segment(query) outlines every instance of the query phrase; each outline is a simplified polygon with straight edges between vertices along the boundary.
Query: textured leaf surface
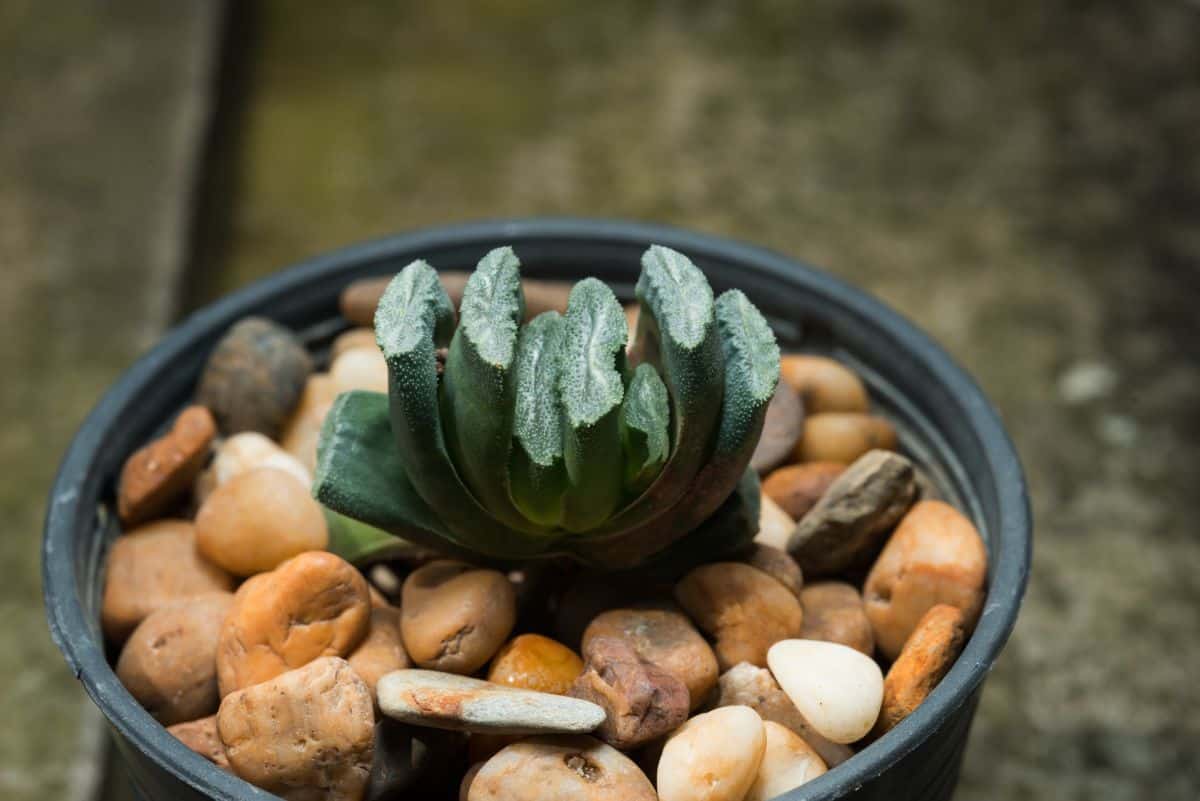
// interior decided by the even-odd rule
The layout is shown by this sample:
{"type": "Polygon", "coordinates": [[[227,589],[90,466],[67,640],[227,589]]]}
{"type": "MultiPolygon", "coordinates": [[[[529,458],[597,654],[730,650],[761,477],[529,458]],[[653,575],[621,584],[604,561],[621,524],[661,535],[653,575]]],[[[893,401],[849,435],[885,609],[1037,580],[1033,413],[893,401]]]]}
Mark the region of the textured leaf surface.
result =
{"type": "Polygon", "coordinates": [[[376,337],[388,365],[389,381],[388,403],[391,432],[398,461],[419,497],[433,510],[457,542],[490,556],[514,558],[539,552],[546,545],[500,523],[484,509],[462,481],[448,451],[440,413],[439,382],[435,350],[443,341],[453,318],[452,305],[429,265],[416,261],[399,274],[385,292],[376,315],[376,337]]]}
{"type": "Polygon", "coordinates": [[[626,462],[625,479],[627,492],[640,493],[658,476],[670,453],[670,436],[669,432],[670,414],[668,394],[665,385],[652,365],[644,363],[638,366],[627,389],[621,412],[621,430],[626,462]]]}
{"type": "Polygon", "coordinates": [[[586,531],[605,522],[621,501],[623,458],[620,435],[619,414],[624,394],[625,348],[628,332],[623,310],[610,289],[600,281],[590,278],[578,283],[570,294],[563,335],[559,390],[564,416],[564,456],[569,486],[565,497],[563,524],[570,532],[586,531]]]}
{"type": "Polygon", "coordinates": [[[758,311],[740,291],[732,290],[722,294],[716,305],[718,329],[725,366],[725,386],[715,446],[702,467],[693,478],[681,500],[665,513],[641,526],[641,531],[628,536],[652,539],[672,536],[672,532],[689,532],[712,515],[725,501],[743,478],[761,434],[767,408],[779,378],[779,350],[772,332],[758,311]]]}
{"type": "Polygon", "coordinates": [[[318,444],[318,456],[312,495],[327,508],[402,537],[427,544],[439,542],[430,533],[448,535],[447,531],[437,516],[417,493],[407,478],[400,455],[391,437],[387,397],[381,393],[354,391],[338,396],[326,416],[318,444]]]}
{"type": "Polygon", "coordinates": [[[453,337],[446,360],[442,389],[443,420],[449,453],[460,477],[486,510],[510,528],[535,532],[539,530],[513,505],[508,484],[508,465],[513,421],[514,370],[519,329],[525,314],[518,259],[510,247],[496,248],[483,257],[467,283],[460,308],[460,324],[453,337]]]}
{"type": "Polygon", "coordinates": [[[560,314],[550,311],[539,315],[522,328],[517,346],[513,427],[514,444],[509,463],[510,491],[514,502],[521,511],[536,523],[547,526],[558,526],[562,522],[564,493],[568,485],[564,456],[562,405],[559,400],[558,385],[562,362],[562,344],[565,322],[560,314]]]}
{"type": "Polygon", "coordinates": [[[648,362],[655,365],[669,392],[672,417],[672,452],[668,462],[648,489],[604,526],[601,534],[620,532],[646,523],[669,510],[679,501],[708,456],[713,443],[724,387],[724,366],[716,326],[712,291],[702,272],[684,255],[660,246],[651,246],[642,257],[643,269],[635,290],[641,304],[638,328],[638,350],[648,362]]]}

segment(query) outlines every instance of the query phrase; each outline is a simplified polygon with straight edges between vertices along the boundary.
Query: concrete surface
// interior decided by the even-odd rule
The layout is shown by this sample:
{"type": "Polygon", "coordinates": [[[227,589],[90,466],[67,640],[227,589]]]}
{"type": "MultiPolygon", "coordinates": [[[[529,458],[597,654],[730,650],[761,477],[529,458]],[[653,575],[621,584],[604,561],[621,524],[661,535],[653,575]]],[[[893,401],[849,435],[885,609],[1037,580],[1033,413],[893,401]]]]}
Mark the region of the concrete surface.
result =
{"type": "Polygon", "coordinates": [[[55,467],[78,423],[106,386],[162,330],[172,314],[198,139],[208,108],[208,80],[217,4],[166,4],[151,0],[70,3],[3,0],[0,4],[0,362],[0,517],[4,522],[0,545],[0,621],[0,797],[9,801],[89,798],[100,780],[102,725],[49,639],[42,608],[39,547],[45,499],[55,467]]]}
{"type": "Polygon", "coordinates": [[[860,2],[639,3],[561,4],[528,0],[309,8],[302,16],[276,0],[245,14],[244,95],[230,124],[209,262],[194,297],[212,296],[302,257],[352,241],[430,223],[509,214],[566,213],[655,219],[749,239],[824,266],[887,299],[931,332],[977,375],[1006,417],[1029,470],[1038,529],[1035,573],[1022,621],[984,696],[959,796],[962,801],[1034,798],[1187,801],[1200,797],[1200,687],[1192,676],[1200,662],[1200,542],[1196,540],[1199,373],[1194,351],[1200,290],[1200,146],[1200,7],[1194,3],[860,2]]]}

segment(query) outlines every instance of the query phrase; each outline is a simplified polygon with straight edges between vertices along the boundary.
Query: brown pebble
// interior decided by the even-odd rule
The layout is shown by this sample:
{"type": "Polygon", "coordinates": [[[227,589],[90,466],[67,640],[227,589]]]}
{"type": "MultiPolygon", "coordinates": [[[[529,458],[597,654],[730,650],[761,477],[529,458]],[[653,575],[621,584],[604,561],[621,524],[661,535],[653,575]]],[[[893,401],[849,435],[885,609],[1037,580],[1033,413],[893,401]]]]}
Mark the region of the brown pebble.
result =
{"type": "Polygon", "coordinates": [[[831,485],[846,470],[846,465],[838,462],[810,462],[785,466],[774,471],[763,480],[762,492],[767,495],[785,512],[794,520],[800,520],[813,508],[831,485]]]}
{"type": "Polygon", "coordinates": [[[101,619],[104,634],[114,643],[122,643],[143,619],[156,610],[178,601],[213,592],[232,592],[235,582],[231,575],[202,557],[196,547],[193,524],[183,520],[160,520],[143,526],[119,537],[114,541],[108,556],[101,619]]]}
{"type": "Polygon", "coordinates": [[[821,735],[811,726],[776,682],[769,670],[746,663],[741,663],[722,674],[719,680],[718,707],[744,705],[754,709],[764,721],[773,721],[793,731],[807,742],[820,756],[827,766],[831,768],[849,759],[854,753],[848,746],[832,742],[821,735]]]}
{"type": "Polygon", "coordinates": [[[236,690],[266,681],[322,657],[331,656],[346,657],[369,633],[370,603],[366,581],[352,565],[331,553],[314,551],[301,554],[281,564],[276,570],[253,577],[239,588],[221,633],[217,661],[219,686],[222,697],[236,690]]]}
{"type": "Polygon", "coordinates": [[[920,620],[930,608],[940,603],[958,607],[964,614],[964,627],[969,633],[979,616],[984,599],[987,570],[987,552],[982,539],[972,523],[954,508],[940,501],[921,501],[912,507],[892,535],[869,573],[864,588],[866,611],[874,630],[877,647],[886,658],[895,659],[920,620]]]}
{"type": "Polygon", "coordinates": [[[583,650],[587,651],[592,641],[605,637],[622,639],[629,643],[640,657],[673,674],[682,681],[688,689],[690,709],[696,709],[707,700],[716,684],[718,673],[717,659],[712,649],[685,615],[671,609],[643,607],[615,609],[603,612],[592,620],[583,635],[583,650]]]}
{"type": "Polygon", "coordinates": [[[311,472],[315,471],[319,435],[325,417],[338,393],[337,385],[328,373],[317,373],[309,376],[299,401],[285,424],[280,437],[280,446],[292,455],[311,472]]]}
{"type": "Polygon", "coordinates": [[[288,801],[360,801],[368,784],[374,749],[374,718],[370,692],[352,668],[342,659],[327,656],[225,697],[217,716],[218,731],[232,769],[241,778],[288,801]]]}
{"type": "Polygon", "coordinates": [[[640,657],[628,641],[613,637],[594,637],[587,644],[585,670],[572,686],[569,695],[597,704],[605,710],[606,719],[595,732],[598,737],[618,749],[628,750],[667,734],[687,720],[689,708],[689,691],[677,676],[640,657]]]}
{"type": "Polygon", "coordinates": [[[741,557],[741,561],[766,573],[777,580],[795,596],[799,598],[804,585],[803,570],[785,550],[755,542],[741,557]]]}
{"type": "Polygon", "coordinates": [[[878,552],[887,535],[914,502],[916,491],[911,463],[901,455],[875,449],[860,457],[837,478],[813,508],[800,520],[788,544],[788,550],[810,577],[836,575],[869,564],[878,552]]]}
{"type": "Polygon", "coordinates": [[[755,537],[753,542],[785,550],[792,533],[795,529],[796,521],[781,508],[766,493],[760,493],[760,507],[759,530],[755,537]]]}
{"type": "Polygon", "coordinates": [[[801,592],[801,600],[804,611],[804,622],[801,634],[802,639],[819,640],[837,643],[853,648],[868,656],[872,656],[874,652],[874,636],[872,627],[867,617],[861,595],[853,585],[838,581],[823,581],[810,584],[801,592]]]}
{"type": "Polygon", "coordinates": [[[802,462],[834,462],[849,464],[872,449],[897,450],[898,440],[895,429],[889,421],[877,416],[859,413],[824,413],[808,415],[805,419],[804,430],[795,450],[796,460],[802,462]]]}
{"type": "Polygon", "coordinates": [[[781,379],[792,387],[801,398],[806,412],[813,415],[834,412],[867,412],[869,405],[868,393],[862,381],[852,370],[833,359],[822,356],[806,354],[786,354],[780,361],[781,379]]]}
{"type": "Polygon", "coordinates": [[[798,636],[802,627],[803,613],[798,599],[778,581],[760,570],[741,563],[719,562],[695,568],[676,585],[675,596],[680,605],[698,626],[716,639],[715,652],[722,671],[744,661],[765,667],[767,650],[776,642],[798,636]]]}
{"type": "Polygon", "coordinates": [[[179,602],[157,610],[143,620],[125,643],[116,666],[117,676],[134,697],[160,724],[169,725],[195,719],[216,712],[219,700],[216,672],[216,650],[222,623],[233,599],[232,593],[215,593],[179,602]]]}
{"type": "Polygon", "coordinates": [[[214,489],[198,512],[195,525],[197,546],[206,558],[235,575],[244,577],[271,570],[299,553],[324,549],[329,541],[324,513],[307,488],[293,474],[271,467],[261,467],[234,476],[214,489]]]}
{"type": "Polygon", "coordinates": [[[312,360],[295,335],[283,326],[263,318],[248,317],[235,324],[216,346],[205,367],[197,391],[197,401],[211,410],[221,431],[227,435],[248,430],[276,438],[301,397],[307,377],[312,371],[312,360]]]}
{"type": "Polygon", "coordinates": [[[877,738],[893,728],[920,706],[951,668],[964,648],[966,636],[963,612],[956,607],[940,604],[933,607],[923,616],[906,642],[898,657],[885,676],[882,708],[871,737],[877,738]]]}
{"type": "Polygon", "coordinates": [[[370,623],[367,635],[347,658],[349,664],[368,686],[374,699],[377,680],[389,672],[410,667],[410,662],[404,649],[400,629],[400,612],[391,606],[373,604],[370,613],[370,623]]]}
{"type": "Polygon", "coordinates": [[[217,716],[214,714],[203,718],[168,726],[167,731],[186,746],[217,766],[227,771],[231,770],[225,751],[217,732],[217,716]]]}
{"type": "Polygon", "coordinates": [[[581,658],[572,650],[554,640],[538,634],[523,634],[511,640],[502,647],[493,660],[486,679],[494,683],[554,694],[566,694],[583,670],[584,664],[581,658]]]}
{"type": "Polygon", "coordinates": [[[515,623],[516,599],[512,585],[502,573],[448,560],[438,560],[413,571],[404,582],[402,590],[402,630],[405,647],[411,658],[420,667],[465,675],[470,675],[487,663],[507,639],[515,623]]]}
{"type": "Polygon", "coordinates": [[[330,361],[334,363],[341,354],[354,349],[378,349],[374,327],[360,326],[343,332],[334,339],[330,347],[330,361]]]}
{"type": "Polygon", "coordinates": [[[133,453],[124,464],[118,484],[118,515],[124,525],[134,525],[162,516],[179,503],[202,469],[209,454],[209,448],[216,434],[216,424],[210,412],[204,406],[189,406],[178,416],[169,432],[133,453]]]}
{"type": "Polygon", "coordinates": [[[617,750],[591,737],[577,736],[551,736],[530,738],[506,747],[484,764],[469,785],[468,801],[622,801],[658,801],[654,787],[633,761],[617,750]]]}
{"type": "Polygon", "coordinates": [[[751,458],[750,466],[761,475],[779,467],[791,458],[803,428],[804,408],[798,394],[786,381],[780,381],[767,408],[762,433],[751,458]]]}

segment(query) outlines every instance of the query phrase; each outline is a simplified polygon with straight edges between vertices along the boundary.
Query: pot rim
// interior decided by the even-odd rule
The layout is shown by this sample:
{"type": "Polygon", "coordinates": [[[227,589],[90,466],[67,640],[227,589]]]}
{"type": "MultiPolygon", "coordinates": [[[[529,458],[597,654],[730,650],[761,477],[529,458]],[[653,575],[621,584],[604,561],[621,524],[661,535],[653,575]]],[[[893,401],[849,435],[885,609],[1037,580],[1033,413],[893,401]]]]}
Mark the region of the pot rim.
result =
{"type": "Polygon", "coordinates": [[[981,444],[997,498],[999,518],[987,541],[992,567],[982,616],[962,655],[926,701],[903,722],[843,765],[781,797],[789,801],[838,798],[885,773],[950,720],[953,712],[969,701],[991,668],[1014,627],[1030,569],[1032,540],[1029,498],[1018,457],[996,411],[972,377],[921,330],[888,306],[837,278],[798,261],[754,245],[662,225],[603,219],[553,217],[488,220],[421,229],[338,249],[270,275],[195,312],[171,330],[114,382],[82,423],[60,465],[48,498],[42,553],[43,593],[51,635],[70,668],[113,727],[166,771],[196,789],[222,801],[275,797],[217,768],[165,732],[127,693],[109,664],[80,597],[72,539],[95,518],[95,509],[85,508],[84,486],[107,431],[170,364],[202,340],[220,333],[233,319],[262,310],[269,299],[286,306],[287,294],[320,284],[341,286],[350,279],[348,266],[387,263],[390,255],[460,247],[486,247],[498,242],[530,247],[552,243],[598,248],[655,242],[683,251],[700,264],[710,260],[751,267],[766,278],[784,281],[833,303],[876,334],[891,338],[958,403],[957,412],[981,444]]]}

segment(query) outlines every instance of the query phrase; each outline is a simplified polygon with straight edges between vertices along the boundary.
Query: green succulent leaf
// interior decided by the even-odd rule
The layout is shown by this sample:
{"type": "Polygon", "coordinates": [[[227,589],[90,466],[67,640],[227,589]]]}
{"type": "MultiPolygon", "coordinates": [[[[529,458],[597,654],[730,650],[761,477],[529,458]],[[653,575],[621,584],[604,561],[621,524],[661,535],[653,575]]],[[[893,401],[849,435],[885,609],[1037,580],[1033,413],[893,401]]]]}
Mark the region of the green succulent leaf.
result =
{"type": "Polygon", "coordinates": [[[712,290],[703,274],[685,255],[655,244],[642,256],[643,269],[635,290],[641,305],[635,351],[657,368],[668,389],[672,414],[672,454],[661,472],[643,494],[607,522],[597,534],[610,534],[628,531],[662,515],[679,501],[706,460],[713,443],[724,386],[724,366],[716,326],[712,290]]]}
{"type": "Polygon", "coordinates": [[[514,374],[515,380],[513,427],[513,446],[508,466],[511,497],[518,509],[536,524],[552,527],[562,524],[567,477],[564,457],[563,412],[558,393],[558,385],[562,364],[562,344],[565,322],[560,313],[549,311],[536,317],[522,328],[518,341],[514,374]]]}
{"type": "Polygon", "coordinates": [[[514,506],[509,489],[507,469],[512,435],[513,378],[519,330],[525,314],[518,259],[510,246],[486,253],[467,282],[460,307],[460,324],[454,335],[447,355],[442,386],[442,410],[449,452],[460,477],[486,510],[508,527],[533,533],[540,531],[514,506]]]}
{"type": "Polygon", "coordinates": [[[623,310],[608,286],[592,277],[576,284],[570,293],[561,348],[561,368],[558,385],[564,420],[564,454],[568,485],[564,501],[563,527],[572,532],[588,531],[607,520],[621,502],[623,458],[620,434],[620,409],[624,394],[625,349],[628,333],[623,310]]]}
{"type": "Polygon", "coordinates": [[[409,482],[399,453],[391,439],[387,397],[383,394],[358,390],[338,395],[326,416],[319,441],[313,496],[328,509],[403,538],[433,547],[441,542],[435,535],[449,536],[449,532],[409,482]]]}
{"type": "Polygon", "coordinates": [[[334,511],[322,506],[329,538],[327,549],[353,564],[361,566],[384,560],[399,559],[411,559],[430,552],[429,548],[424,548],[389,532],[334,511]]]}
{"type": "Polygon", "coordinates": [[[779,379],[779,350],[771,329],[759,312],[739,290],[731,290],[721,295],[716,304],[719,337],[725,364],[725,388],[715,446],[700,471],[694,476],[681,500],[665,513],[624,533],[623,538],[663,546],[663,538],[691,531],[712,515],[733,492],[744,475],[762,431],[766,410],[779,379]]]}
{"type": "MultiPolygon", "coordinates": [[[[420,498],[438,515],[453,542],[486,555],[515,558],[539,553],[547,544],[504,525],[484,509],[461,480],[447,450],[440,412],[436,347],[444,343],[453,323],[453,308],[433,269],[423,262],[415,262],[404,269],[386,288],[375,317],[377,341],[388,364],[389,382],[388,402],[393,448],[402,471],[420,498]]],[[[365,519],[351,510],[346,512],[358,519],[365,519]]]]}
{"type": "Polygon", "coordinates": [[[766,412],[780,376],[780,353],[773,332],[756,307],[738,290],[729,290],[721,295],[716,302],[717,323],[725,365],[725,387],[716,442],[708,461],[694,479],[683,500],[668,518],[673,526],[689,530],[711,515],[734,489],[747,467],[761,434],[766,412]]]}
{"type": "Polygon", "coordinates": [[[749,545],[759,531],[760,499],[760,484],[756,471],[745,470],[734,490],[707,519],[664,548],[648,552],[641,548],[643,540],[620,540],[604,543],[598,541],[580,540],[575,553],[578,559],[597,568],[621,571],[632,570],[647,578],[673,581],[697,565],[732,556],[749,545]]]}
{"type": "Polygon", "coordinates": [[[621,433],[626,462],[625,477],[626,493],[635,495],[643,491],[657,477],[670,454],[670,411],[667,389],[654,367],[648,363],[638,365],[627,389],[621,412],[621,433]]]}

